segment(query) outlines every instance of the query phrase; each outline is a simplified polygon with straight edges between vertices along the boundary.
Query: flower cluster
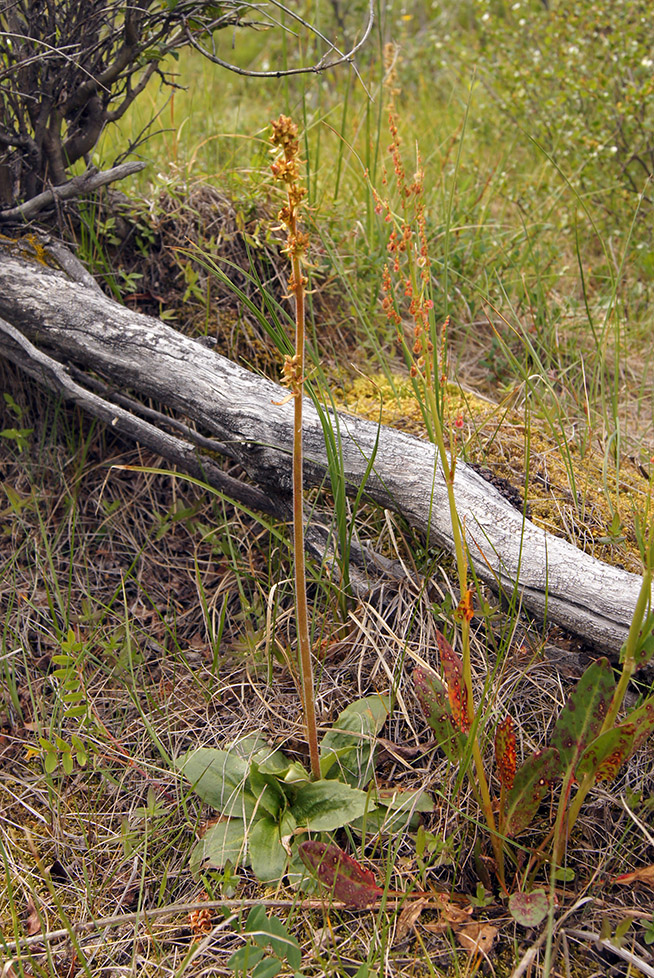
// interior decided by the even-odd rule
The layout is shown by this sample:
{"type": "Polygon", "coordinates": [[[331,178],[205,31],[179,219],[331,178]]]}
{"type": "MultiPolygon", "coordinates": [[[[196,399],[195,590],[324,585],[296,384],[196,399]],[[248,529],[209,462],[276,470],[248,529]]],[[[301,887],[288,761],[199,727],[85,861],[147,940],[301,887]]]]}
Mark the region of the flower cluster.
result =
{"type": "MultiPolygon", "coordinates": [[[[298,217],[302,202],[306,194],[306,189],[300,182],[300,157],[297,125],[287,116],[281,114],[278,119],[271,122],[272,133],[271,141],[276,158],[271,166],[273,177],[285,186],[286,200],[278,214],[281,224],[287,231],[285,253],[289,256],[291,263],[291,272],[289,278],[289,292],[295,297],[296,309],[303,308],[305,289],[308,280],[302,271],[302,265],[306,264],[309,247],[309,235],[298,229],[298,217]]],[[[302,383],[302,354],[294,357],[286,357],[283,367],[283,381],[290,389],[295,396],[299,396],[302,383]]]]}
{"type": "MultiPolygon", "coordinates": [[[[282,226],[286,228],[288,233],[287,238],[286,252],[292,257],[296,256],[303,259],[308,252],[309,238],[307,234],[298,231],[297,223],[299,211],[303,200],[306,195],[306,188],[300,183],[299,163],[300,165],[298,134],[297,126],[288,116],[280,115],[278,119],[271,122],[272,131],[271,142],[275,153],[281,152],[272,164],[271,169],[274,178],[285,185],[288,199],[279,212],[278,216],[282,226]]],[[[296,290],[291,286],[291,292],[296,290]]]]}
{"type": "MultiPolygon", "coordinates": [[[[383,197],[373,189],[376,211],[391,227],[387,247],[389,259],[382,272],[383,308],[388,320],[395,329],[398,340],[410,359],[411,374],[432,385],[434,380],[433,303],[431,296],[432,283],[423,195],[424,187],[424,173],[418,152],[413,177],[408,179],[402,155],[395,98],[399,91],[396,81],[397,52],[393,45],[387,45],[385,52],[386,79],[385,84],[388,94],[390,142],[388,148],[394,175],[394,194],[397,210],[393,209],[388,197],[383,197]],[[407,308],[413,324],[411,341],[405,336],[403,315],[407,308]]],[[[383,186],[388,186],[388,173],[384,167],[382,179],[383,186]]]]}

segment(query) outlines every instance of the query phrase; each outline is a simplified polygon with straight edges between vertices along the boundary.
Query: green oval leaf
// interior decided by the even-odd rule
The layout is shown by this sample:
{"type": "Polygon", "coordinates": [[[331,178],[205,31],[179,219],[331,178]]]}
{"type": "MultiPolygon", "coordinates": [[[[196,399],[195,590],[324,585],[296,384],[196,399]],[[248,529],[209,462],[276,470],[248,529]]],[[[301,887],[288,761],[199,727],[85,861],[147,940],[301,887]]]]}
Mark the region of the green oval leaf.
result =
{"type": "Polygon", "coordinates": [[[390,795],[377,794],[377,809],[356,820],[351,826],[359,833],[365,832],[367,836],[377,834],[385,836],[391,835],[395,836],[405,828],[416,829],[419,824],[420,813],[432,812],[435,806],[433,799],[428,793],[419,789],[417,790],[395,791],[390,795]]]}
{"type": "Polygon", "coordinates": [[[252,978],[275,978],[283,968],[283,962],[274,957],[267,957],[258,963],[252,971],[252,978]]]}
{"type": "Polygon", "coordinates": [[[259,906],[252,909],[259,911],[255,914],[251,911],[248,915],[245,927],[245,933],[252,937],[255,943],[261,947],[270,946],[274,954],[281,959],[286,958],[291,967],[298,968],[301,964],[301,953],[298,943],[285,926],[277,917],[267,915],[263,907],[259,906]]]}
{"type": "Polygon", "coordinates": [[[246,943],[244,947],[238,949],[227,961],[227,967],[236,972],[245,975],[249,969],[261,962],[265,952],[264,949],[253,946],[251,943],[246,943]]]}
{"type": "Polygon", "coordinates": [[[234,753],[212,748],[199,748],[189,752],[176,760],[175,765],[190,782],[194,791],[200,798],[225,815],[243,819],[251,818],[257,805],[257,799],[250,789],[247,779],[248,769],[247,763],[234,753]]]}
{"type": "Polygon", "coordinates": [[[259,807],[267,812],[278,821],[281,812],[286,808],[287,799],[278,777],[274,775],[261,772],[257,763],[251,761],[249,771],[249,783],[253,795],[259,799],[259,807]]]}
{"type": "Polygon", "coordinates": [[[265,816],[256,821],[248,833],[247,841],[250,865],[257,878],[262,882],[279,882],[283,877],[288,859],[288,855],[281,841],[279,823],[273,818],[265,816]]]}
{"type": "Polygon", "coordinates": [[[239,819],[226,819],[210,827],[196,844],[191,852],[190,863],[191,874],[195,875],[205,867],[222,868],[228,861],[234,865],[247,865],[247,854],[245,836],[245,823],[239,819]]]}
{"type": "Polygon", "coordinates": [[[354,702],[344,709],[322,739],[320,752],[321,756],[320,765],[323,778],[334,764],[338,764],[341,779],[354,786],[364,787],[370,780],[374,772],[374,741],[386,720],[389,712],[389,704],[388,697],[377,695],[364,698],[354,702]]]}
{"type": "Polygon", "coordinates": [[[274,774],[283,779],[290,767],[292,762],[282,751],[270,746],[265,739],[258,734],[254,734],[240,739],[232,744],[228,751],[241,757],[249,763],[255,762],[260,770],[265,773],[274,774]]]}
{"type": "Polygon", "coordinates": [[[292,805],[292,811],[297,823],[315,831],[331,831],[343,826],[376,807],[366,792],[360,790],[334,780],[323,780],[307,784],[299,789],[292,805]]]}

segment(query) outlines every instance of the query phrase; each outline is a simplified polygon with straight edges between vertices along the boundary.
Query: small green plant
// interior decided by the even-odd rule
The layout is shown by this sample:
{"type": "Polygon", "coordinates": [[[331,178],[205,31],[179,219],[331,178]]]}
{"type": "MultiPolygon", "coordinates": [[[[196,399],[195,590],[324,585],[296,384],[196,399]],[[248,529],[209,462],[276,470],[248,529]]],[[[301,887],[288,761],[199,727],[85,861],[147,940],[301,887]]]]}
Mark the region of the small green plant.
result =
{"type": "Polygon", "coordinates": [[[263,906],[255,906],[250,910],[243,929],[244,945],[231,956],[227,962],[227,967],[237,975],[246,976],[251,969],[252,978],[274,978],[284,968],[290,969],[297,978],[301,978],[299,970],[302,960],[302,953],[298,942],[290,933],[285,925],[276,917],[267,915],[263,906]]]}
{"type": "Polygon", "coordinates": [[[374,787],[374,740],[389,713],[388,698],[374,695],[349,705],[340,715],[319,744],[316,724],[312,655],[310,646],[304,544],[302,426],[305,350],[305,292],[307,279],[303,272],[309,243],[308,235],[299,230],[298,212],[306,191],[299,181],[299,146],[296,125],[285,115],[272,123],[273,175],[286,187],[286,201],[278,217],[287,231],[286,251],[292,264],[289,287],[295,303],[295,353],[284,358],[283,377],[294,405],[293,474],[293,549],[296,613],[302,700],[310,764],[309,771],[300,763],[255,736],[238,741],[224,750],[199,747],[178,760],[177,765],[199,796],[222,814],[220,820],[208,828],[192,853],[191,864],[197,870],[205,866],[250,865],[257,878],[266,882],[278,881],[286,876],[299,883],[305,874],[301,856],[297,851],[296,840],[311,833],[314,842],[347,825],[363,835],[396,832],[417,821],[416,812],[432,810],[432,802],[422,791],[376,791],[374,787]]]}
{"type": "MultiPolygon", "coordinates": [[[[33,428],[25,428],[11,427],[0,430],[0,437],[8,441],[13,441],[20,454],[29,446],[29,439],[33,432],[33,428]]],[[[14,415],[19,423],[22,418],[24,411],[16,402],[10,393],[5,392],[3,395],[5,403],[9,411],[14,415]]]]}
{"type": "Polygon", "coordinates": [[[320,779],[313,781],[302,763],[269,746],[257,736],[244,738],[225,749],[197,748],[178,759],[177,766],[191,784],[194,792],[222,814],[220,820],[206,830],[190,856],[194,872],[206,867],[222,868],[226,864],[249,865],[260,880],[267,882],[278,881],[286,874],[297,883],[302,875],[302,864],[297,853],[297,842],[310,834],[318,840],[348,824],[360,834],[394,834],[417,822],[418,812],[431,811],[434,803],[423,791],[376,792],[374,785],[374,739],[387,719],[388,703],[386,697],[372,695],[347,706],[321,740],[319,758],[320,779]]]}
{"type": "MultiPolygon", "coordinates": [[[[544,843],[533,852],[525,878],[531,880],[544,861],[549,860],[555,872],[561,866],[565,845],[589,791],[596,782],[613,780],[622,766],[654,730],[654,695],[648,698],[619,722],[617,718],[630,677],[654,655],[654,612],[646,608],[651,596],[652,568],[644,574],[640,600],[623,654],[622,673],[617,684],[608,658],[600,658],[589,666],[570,695],[557,720],[547,747],[529,757],[517,768],[516,741],[513,720],[507,716],[496,728],[495,753],[500,792],[497,802],[499,834],[511,839],[526,830],[535,818],[541,803],[554,785],[561,785],[555,825],[544,843]],[[545,847],[548,841],[552,842],[551,852],[545,847]]],[[[441,654],[445,649],[449,675],[442,679],[422,666],[413,671],[416,692],[440,747],[454,763],[463,763],[469,748],[469,730],[462,722],[463,665],[444,636],[440,635],[441,654]]]]}
{"type": "Polygon", "coordinates": [[[488,892],[482,883],[480,881],[477,885],[475,895],[469,897],[470,904],[475,907],[483,908],[493,904],[495,899],[493,894],[488,892]]]}
{"type": "Polygon", "coordinates": [[[81,767],[85,767],[88,762],[88,749],[85,731],[89,721],[89,711],[82,676],[82,667],[86,652],[86,646],[71,629],[61,643],[61,651],[52,656],[52,663],[54,667],[52,674],[61,708],[61,719],[77,725],[77,732],[71,732],[68,740],[58,734],[50,739],[40,736],[39,742],[43,752],[44,767],[47,774],[54,774],[60,767],[67,776],[72,774],[76,763],[81,767]]]}
{"type": "MultiPolygon", "coordinates": [[[[470,625],[473,615],[473,593],[469,586],[469,566],[464,534],[458,514],[454,490],[456,463],[456,425],[447,428],[445,409],[447,382],[447,334],[449,316],[440,327],[435,316],[432,294],[432,275],[424,203],[424,174],[418,154],[413,176],[408,178],[403,158],[395,104],[393,45],[386,48],[387,78],[389,93],[389,126],[391,141],[388,150],[393,165],[395,197],[374,192],[377,212],[390,228],[387,247],[388,259],[382,275],[383,307],[389,321],[396,331],[398,344],[403,352],[429,437],[435,445],[437,460],[446,489],[451,523],[460,599],[454,615],[461,630],[462,659],[457,657],[442,636],[439,645],[441,660],[450,688],[449,715],[438,720],[446,731],[443,739],[450,757],[463,749],[473,762],[475,773],[473,783],[487,822],[500,879],[504,879],[503,852],[483,762],[480,740],[476,733],[470,738],[469,751],[467,735],[476,719],[472,693],[472,673],[470,651],[470,625]],[[407,310],[410,318],[410,332],[405,326],[407,310]]],[[[445,308],[447,312],[449,234],[446,232],[443,283],[445,308]]],[[[383,180],[385,187],[390,181],[384,170],[383,180]]]]}

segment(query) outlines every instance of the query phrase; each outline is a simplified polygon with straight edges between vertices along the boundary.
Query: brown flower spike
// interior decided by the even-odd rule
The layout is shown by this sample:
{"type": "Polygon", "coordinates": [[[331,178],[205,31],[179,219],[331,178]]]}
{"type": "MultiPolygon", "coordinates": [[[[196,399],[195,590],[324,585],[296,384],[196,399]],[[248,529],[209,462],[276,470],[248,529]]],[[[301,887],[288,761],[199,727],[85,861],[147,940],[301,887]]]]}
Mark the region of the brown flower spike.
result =
{"type": "Polygon", "coordinates": [[[305,348],[305,307],[307,279],[302,272],[302,266],[306,264],[310,237],[298,228],[298,214],[307,191],[300,182],[299,169],[300,165],[298,131],[296,124],[287,116],[281,115],[272,124],[271,142],[276,156],[271,168],[274,178],[285,185],[286,199],[279,213],[280,223],[288,230],[285,251],[291,264],[288,286],[295,303],[295,355],[286,357],[283,366],[283,381],[290,391],[289,397],[294,403],[293,446],[293,512],[294,574],[296,601],[297,632],[302,690],[302,700],[313,779],[320,779],[320,771],[311,649],[309,636],[304,544],[303,505],[303,467],[302,420],[305,348]]]}

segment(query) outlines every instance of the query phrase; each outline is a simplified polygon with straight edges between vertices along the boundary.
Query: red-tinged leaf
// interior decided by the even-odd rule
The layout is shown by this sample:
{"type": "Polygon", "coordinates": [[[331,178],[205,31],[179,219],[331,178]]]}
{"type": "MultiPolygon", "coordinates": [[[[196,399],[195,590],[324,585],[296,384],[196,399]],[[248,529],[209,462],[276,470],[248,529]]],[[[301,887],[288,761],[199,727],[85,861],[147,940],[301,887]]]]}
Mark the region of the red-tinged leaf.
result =
{"type": "Polygon", "coordinates": [[[323,885],[331,890],[335,898],[352,907],[363,908],[373,904],[383,891],[376,883],[372,872],[364,868],[354,859],[335,845],[310,840],[300,843],[298,849],[301,859],[323,885]]]}
{"type": "Polygon", "coordinates": [[[642,703],[640,707],[628,714],[623,722],[636,725],[637,731],[633,745],[633,752],[639,749],[654,730],[654,697],[650,697],[642,703]]]}
{"type": "Polygon", "coordinates": [[[495,737],[495,750],[496,764],[501,784],[508,791],[513,785],[517,766],[516,741],[512,716],[508,716],[497,725],[495,737]]]}
{"type": "Polygon", "coordinates": [[[623,724],[607,731],[591,743],[582,756],[578,764],[575,772],[577,780],[593,773],[595,782],[604,781],[610,782],[614,780],[620,768],[633,751],[633,745],[636,729],[633,724],[623,724]]]}
{"type": "Polygon", "coordinates": [[[648,865],[629,873],[616,877],[611,881],[615,884],[631,884],[637,882],[641,882],[653,888],[654,888],[654,865],[648,865]]]}
{"type": "Polygon", "coordinates": [[[413,673],[415,691],[428,723],[434,732],[438,744],[452,763],[459,763],[465,751],[466,739],[459,729],[454,719],[447,692],[441,679],[430,670],[418,666],[413,673]]]}
{"type": "Polygon", "coordinates": [[[436,635],[443,672],[453,716],[460,730],[465,733],[470,729],[470,723],[468,715],[467,690],[464,681],[462,660],[441,632],[437,630],[436,635]]]}
{"type": "Polygon", "coordinates": [[[542,889],[538,889],[530,893],[514,893],[509,898],[508,904],[510,913],[517,922],[523,926],[531,928],[537,926],[543,921],[549,912],[550,904],[548,894],[542,889]]]}
{"type": "Polygon", "coordinates": [[[516,773],[513,785],[506,798],[503,828],[506,835],[511,836],[517,835],[531,823],[551,783],[560,776],[561,766],[560,758],[556,749],[550,747],[529,757],[516,773]]]}
{"type": "Polygon", "coordinates": [[[595,782],[604,781],[611,782],[627,759],[638,749],[654,729],[654,699],[648,699],[641,707],[631,713],[624,721],[592,741],[580,759],[575,772],[578,780],[594,772],[595,782]]]}
{"type": "Polygon", "coordinates": [[[469,588],[459,602],[456,610],[454,613],[454,618],[458,621],[465,621],[470,622],[474,616],[473,593],[469,588]]]}
{"type": "Polygon", "coordinates": [[[607,658],[600,658],[588,667],[571,693],[557,720],[550,742],[551,746],[557,749],[562,763],[562,773],[566,774],[575,770],[579,759],[589,745],[598,735],[607,713],[616,686],[612,668],[607,658]]]}

